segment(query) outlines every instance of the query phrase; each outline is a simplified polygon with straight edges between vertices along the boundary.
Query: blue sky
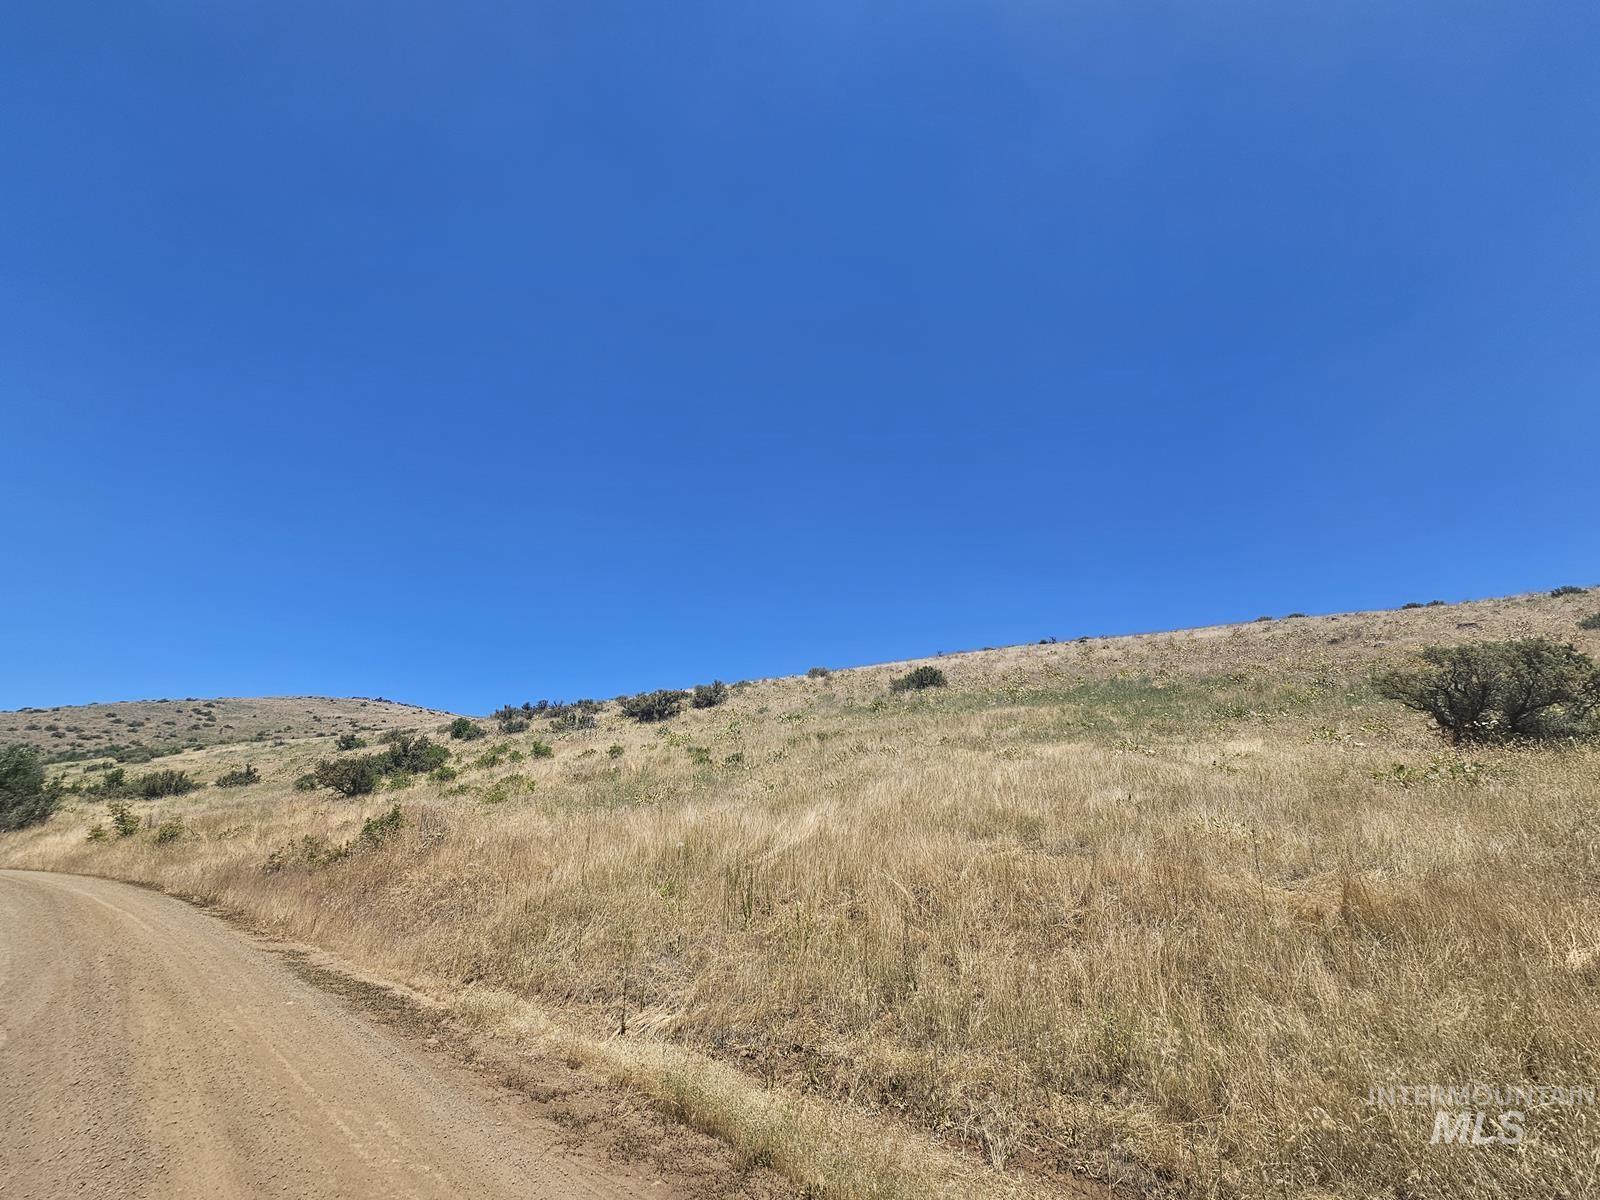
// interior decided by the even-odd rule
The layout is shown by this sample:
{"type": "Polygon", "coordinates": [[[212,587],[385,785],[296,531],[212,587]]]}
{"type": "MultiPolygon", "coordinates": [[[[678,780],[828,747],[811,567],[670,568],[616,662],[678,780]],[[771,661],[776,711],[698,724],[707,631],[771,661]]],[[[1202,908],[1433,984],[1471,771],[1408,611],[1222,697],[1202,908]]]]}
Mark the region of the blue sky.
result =
{"type": "Polygon", "coordinates": [[[612,3],[59,3],[0,13],[0,499],[6,518],[0,708],[177,694],[377,694],[456,709],[783,673],[1001,643],[1600,583],[1595,457],[1600,426],[1600,9],[1586,3],[1141,3],[1137,0],[623,5],[612,3]]]}

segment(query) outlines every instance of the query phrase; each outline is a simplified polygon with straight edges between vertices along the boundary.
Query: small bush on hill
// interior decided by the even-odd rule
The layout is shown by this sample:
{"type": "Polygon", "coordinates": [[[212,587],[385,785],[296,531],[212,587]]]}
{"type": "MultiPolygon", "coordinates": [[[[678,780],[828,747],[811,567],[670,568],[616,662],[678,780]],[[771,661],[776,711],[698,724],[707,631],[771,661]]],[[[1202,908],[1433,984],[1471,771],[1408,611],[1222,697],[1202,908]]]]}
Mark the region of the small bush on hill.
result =
{"type": "Polygon", "coordinates": [[[907,674],[891,681],[890,690],[896,693],[947,686],[948,682],[944,673],[936,668],[924,665],[916,668],[907,674]]]}
{"type": "Polygon", "coordinates": [[[137,795],[147,799],[151,799],[182,795],[197,789],[200,785],[186,773],[178,770],[168,769],[145,774],[134,781],[131,790],[137,795]]]}
{"type": "Polygon", "coordinates": [[[692,706],[697,709],[711,708],[722,704],[728,699],[729,689],[724,682],[717,680],[710,684],[696,685],[693,690],[691,700],[692,706]]]}
{"type": "Polygon", "coordinates": [[[452,739],[463,740],[474,740],[486,736],[485,731],[477,723],[466,717],[457,717],[448,727],[447,732],[452,739]]]}
{"type": "Polygon", "coordinates": [[[568,703],[554,703],[540,700],[537,710],[550,719],[552,727],[559,730],[574,730],[594,728],[597,723],[596,716],[603,707],[601,700],[581,699],[568,703]]]}
{"type": "Polygon", "coordinates": [[[642,723],[659,722],[680,714],[687,696],[683,691],[664,689],[620,698],[619,705],[623,715],[642,723]]]}
{"type": "Polygon", "coordinates": [[[1597,612],[1581,619],[1578,623],[1579,628],[1590,631],[1600,630],[1600,612],[1597,612]]]}
{"type": "Polygon", "coordinates": [[[357,840],[363,847],[374,848],[380,845],[400,830],[407,823],[400,804],[395,804],[385,813],[365,820],[357,840]]]}
{"type": "Polygon", "coordinates": [[[261,775],[252,764],[247,763],[242,769],[224,773],[215,781],[215,786],[221,788],[230,788],[246,786],[260,781],[261,775]]]}
{"type": "Polygon", "coordinates": [[[432,742],[429,737],[410,734],[401,734],[392,740],[388,749],[377,756],[379,770],[386,774],[405,772],[416,774],[425,774],[447,763],[451,753],[446,747],[432,742]]]}
{"type": "Polygon", "coordinates": [[[139,820],[125,801],[114,801],[107,804],[107,809],[112,828],[119,838],[126,838],[136,833],[139,827],[139,820]]]}
{"type": "Polygon", "coordinates": [[[182,819],[174,817],[162,821],[157,827],[153,835],[153,842],[158,845],[168,845],[181,839],[186,831],[185,825],[182,819]]]}
{"type": "Polygon", "coordinates": [[[367,741],[355,733],[350,732],[340,735],[337,739],[335,745],[337,750],[342,752],[361,749],[367,746],[367,741]]]}
{"type": "Polygon", "coordinates": [[[1550,593],[1551,598],[1558,598],[1575,595],[1583,595],[1587,593],[1588,589],[1581,587],[1570,585],[1564,585],[1553,589],[1550,593]]]}
{"type": "Polygon", "coordinates": [[[312,774],[317,786],[331,789],[344,796],[351,797],[370,793],[376,789],[383,773],[379,769],[378,756],[369,755],[355,758],[323,760],[317,764],[312,774]]]}
{"type": "Polygon", "coordinates": [[[1561,739],[1586,735],[1593,731],[1593,720],[1600,707],[1600,666],[1577,649],[1540,638],[1425,649],[1416,668],[1383,672],[1375,680],[1381,693],[1432,717],[1443,733],[1455,743],[1561,739]]]}
{"type": "Polygon", "coordinates": [[[534,760],[554,757],[554,749],[545,742],[535,739],[529,744],[528,753],[534,760]]]}
{"type": "Polygon", "coordinates": [[[47,784],[42,760],[37,751],[23,745],[11,745],[0,749],[0,830],[16,830],[44,821],[53,813],[59,802],[59,790],[47,784]]]}
{"type": "Polygon", "coordinates": [[[821,666],[816,666],[809,669],[806,674],[808,678],[814,679],[827,678],[833,673],[829,668],[821,666]]]}

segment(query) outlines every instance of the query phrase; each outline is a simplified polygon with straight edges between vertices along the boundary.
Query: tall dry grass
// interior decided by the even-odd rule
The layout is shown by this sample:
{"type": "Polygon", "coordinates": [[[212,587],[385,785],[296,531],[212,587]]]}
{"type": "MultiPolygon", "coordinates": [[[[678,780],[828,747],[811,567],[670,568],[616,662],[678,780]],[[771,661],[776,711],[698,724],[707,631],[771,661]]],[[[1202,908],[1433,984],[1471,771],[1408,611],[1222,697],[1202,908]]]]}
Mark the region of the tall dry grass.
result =
{"type": "MultiPolygon", "coordinates": [[[[742,688],[731,704],[653,729],[608,725],[558,740],[556,757],[474,768],[485,742],[460,753],[461,780],[346,802],[288,790],[318,745],[285,746],[260,787],[161,804],[193,831],[178,843],[84,841],[95,807],[85,798],[40,830],[0,842],[7,863],[120,875],[212,901],[446,999],[479,1028],[540,1029],[828,1195],[998,1194],[1004,1186],[1049,1191],[1085,1175],[1134,1191],[1211,1196],[1578,1196],[1596,1188],[1596,1109],[1554,1107],[1532,1114],[1520,1149],[1431,1146],[1432,1108],[1370,1106],[1370,1089],[1394,1083],[1600,1083],[1600,756],[1589,750],[1505,750],[1457,756],[1361,686],[1363,665],[1388,650],[1362,625],[1348,644],[1303,623],[1213,637],[1018,649],[948,661],[954,687],[941,693],[889,698],[879,670],[742,688]],[[397,801],[408,821],[396,839],[317,866],[294,848],[352,839],[362,820],[397,801]],[[884,1128],[907,1133],[884,1162],[858,1168],[884,1128]],[[881,1123],[855,1127],[838,1113],[874,1114],[881,1123]]],[[[1565,611],[1540,604],[1479,614],[1485,623],[1546,620],[1565,611]]],[[[233,748],[173,760],[210,775],[245,753],[233,748]]]]}

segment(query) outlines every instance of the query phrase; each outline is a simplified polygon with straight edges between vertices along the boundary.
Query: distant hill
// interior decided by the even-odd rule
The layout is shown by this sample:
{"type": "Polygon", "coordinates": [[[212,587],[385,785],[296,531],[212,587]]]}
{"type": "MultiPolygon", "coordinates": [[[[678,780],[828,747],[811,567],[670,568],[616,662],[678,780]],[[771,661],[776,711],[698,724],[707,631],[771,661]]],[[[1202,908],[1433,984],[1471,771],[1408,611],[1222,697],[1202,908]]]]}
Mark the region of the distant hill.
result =
{"type": "Polygon", "coordinates": [[[454,715],[380,698],[285,697],[145,700],[0,712],[0,743],[23,743],[40,749],[50,761],[70,761],[112,756],[129,763],[181,750],[211,746],[414,727],[454,715]]]}

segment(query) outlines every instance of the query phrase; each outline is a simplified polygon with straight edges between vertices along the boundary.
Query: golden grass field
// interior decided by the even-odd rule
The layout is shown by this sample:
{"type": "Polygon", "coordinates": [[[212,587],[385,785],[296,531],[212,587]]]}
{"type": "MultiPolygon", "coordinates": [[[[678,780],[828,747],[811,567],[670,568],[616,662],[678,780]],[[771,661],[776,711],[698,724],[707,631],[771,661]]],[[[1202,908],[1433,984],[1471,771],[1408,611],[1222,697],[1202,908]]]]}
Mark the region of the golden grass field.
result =
{"type": "Polygon", "coordinates": [[[73,757],[85,761],[116,753],[115,747],[140,747],[162,752],[222,744],[404,728],[448,714],[376,698],[266,697],[133,701],[0,712],[0,744],[26,744],[53,758],[73,757]]]}
{"type": "Polygon", "coordinates": [[[135,879],[228,908],[258,926],[434,996],[487,1036],[555,1043],[825,1197],[1076,1195],[1085,1179],[1125,1195],[1312,1197],[1579,1196],[1600,1191],[1600,1108],[1555,1106],[1529,1113],[1521,1147],[1430,1146],[1433,1108],[1370,1106],[1368,1089],[1393,1083],[1600,1084],[1600,755],[1594,748],[1452,750],[1418,716],[1372,694],[1367,673],[1422,644],[1543,633],[1600,655],[1600,636],[1576,628],[1600,603],[1594,591],[945,655],[948,689],[891,696],[886,684],[905,664],[748,683],[723,706],[640,727],[607,708],[597,729],[557,735],[536,719],[530,732],[451,745],[460,776],[351,800],[294,791],[290,782],[332,749],[329,737],[206,748],[158,761],[208,780],[249,759],[266,777],[252,787],[136,804],[148,828],[124,840],[86,841],[105,806],[77,794],[44,826],[0,839],[0,863],[135,879]],[[317,848],[354,839],[364,821],[399,803],[406,824],[395,837],[321,866],[317,848]],[[187,832],[159,845],[148,827],[176,816],[187,832]],[[554,746],[553,758],[525,756],[535,738],[554,746]]]}

